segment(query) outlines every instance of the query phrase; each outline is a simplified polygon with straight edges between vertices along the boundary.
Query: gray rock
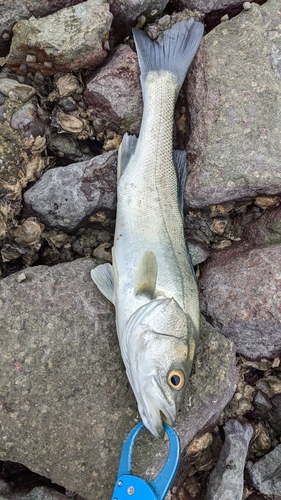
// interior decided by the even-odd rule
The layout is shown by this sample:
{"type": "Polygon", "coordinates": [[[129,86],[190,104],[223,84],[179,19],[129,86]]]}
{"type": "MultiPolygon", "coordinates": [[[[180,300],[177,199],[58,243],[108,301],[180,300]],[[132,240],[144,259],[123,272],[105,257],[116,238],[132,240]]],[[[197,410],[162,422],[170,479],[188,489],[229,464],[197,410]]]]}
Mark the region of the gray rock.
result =
{"type": "Polygon", "coordinates": [[[206,14],[212,12],[212,11],[230,9],[239,7],[243,8],[242,7],[244,0],[208,0],[208,2],[205,0],[172,0],[171,4],[179,9],[183,9],[187,8],[187,9],[199,11],[206,14]]]}
{"type": "Polygon", "coordinates": [[[117,155],[115,150],[86,161],[73,164],[63,167],[54,168],[48,171],[28,190],[24,194],[24,213],[36,215],[40,220],[50,227],[66,231],[72,231],[87,222],[89,215],[101,210],[114,211],[116,208],[116,165],[117,155]]]}
{"type": "Polygon", "coordinates": [[[30,86],[20,83],[16,80],[7,78],[0,78],[0,91],[4,96],[9,97],[13,97],[14,94],[14,100],[19,99],[23,103],[24,103],[31,99],[35,94],[35,89],[30,86]]]}
{"type": "Polygon", "coordinates": [[[159,15],[163,11],[167,4],[169,0],[144,0],[140,1],[130,0],[110,0],[110,9],[113,14],[115,23],[119,26],[133,26],[138,17],[143,14],[149,19],[154,18],[159,15]]]}
{"type": "Polygon", "coordinates": [[[187,96],[189,103],[191,119],[191,133],[188,149],[188,154],[190,171],[187,177],[185,200],[188,207],[204,207],[214,204],[255,198],[260,195],[273,195],[281,192],[280,183],[281,176],[280,163],[279,133],[279,124],[281,120],[281,57],[281,29],[277,13],[280,6],[279,0],[270,0],[262,6],[253,3],[251,9],[243,12],[229,21],[221,24],[204,37],[187,80],[187,96]]]}
{"type": "MultiPolygon", "coordinates": [[[[23,493],[13,491],[7,492],[1,492],[1,480],[0,483],[0,500],[69,500],[69,496],[67,496],[52,489],[45,487],[36,487],[32,489],[29,493],[23,493]]],[[[79,500],[77,497],[76,496],[76,500],[79,500]]],[[[80,496],[80,500],[82,500],[80,496]]]]}
{"type": "Polygon", "coordinates": [[[253,427],[249,424],[240,424],[237,420],[231,419],[224,425],[225,441],[218,461],[210,476],[207,491],[206,500],[242,500],[243,495],[244,473],[244,468],[250,440],[253,434],[253,427]]]}
{"type": "MultiPolygon", "coordinates": [[[[90,259],[80,259],[73,262],[50,267],[42,266],[25,269],[26,280],[19,282],[17,273],[0,281],[0,320],[1,336],[0,363],[1,367],[0,390],[0,459],[18,462],[91,500],[110,498],[115,480],[120,453],[124,439],[137,420],[137,407],[122,364],[115,328],[113,307],[98,291],[90,279],[90,273],[93,263],[90,259]]],[[[195,434],[213,423],[233,395],[236,385],[235,353],[232,344],[203,321],[202,326],[202,337],[188,391],[176,428],[184,447],[194,438],[195,434]]],[[[133,455],[138,473],[145,476],[160,470],[166,459],[167,444],[154,438],[145,430],[133,455]]]]}
{"type": "Polygon", "coordinates": [[[281,340],[281,310],[280,306],[281,286],[281,277],[280,273],[281,255],[280,247],[259,248],[249,249],[243,245],[236,248],[230,248],[215,253],[203,267],[200,276],[200,285],[201,307],[203,313],[221,333],[232,340],[236,344],[237,352],[251,359],[260,358],[272,358],[279,355],[281,340]]]}
{"type": "Polygon", "coordinates": [[[48,143],[49,148],[52,152],[60,157],[62,157],[66,160],[68,160],[67,163],[74,163],[78,162],[85,161],[93,157],[94,155],[91,151],[87,152],[83,149],[74,135],[75,134],[57,134],[53,133],[49,138],[48,143]]]}
{"type": "MultiPolygon", "coordinates": [[[[3,34],[7,34],[12,35],[12,28],[20,19],[28,19],[32,15],[39,17],[44,16],[61,9],[62,5],[61,0],[51,0],[47,2],[44,0],[6,0],[0,3],[0,39],[2,39],[3,34]]],[[[79,3],[82,0],[63,0],[63,6],[66,7],[79,3]]]]}
{"type": "Polygon", "coordinates": [[[136,53],[126,45],[120,45],[108,60],[105,65],[96,72],[93,77],[89,79],[84,94],[84,99],[88,107],[92,107],[95,114],[99,120],[106,124],[108,129],[122,134],[126,131],[132,133],[137,133],[139,131],[143,108],[141,87],[140,82],[140,72],[136,53]]]}
{"type": "Polygon", "coordinates": [[[15,71],[25,73],[20,67],[25,64],[27,70],[39,71],[43,74],[53,74],[63,71],[67,72],[96,66],[102,62],[107,55],[104,44],[112,22],[112,16],[109,10],[109,3],[105,0],[88,0],[72,7],[67,7],[41,19],[32,17],[28,20],[21,20],[14,26],[12,42],[7,62],[8,66],[15,71]]]}
{"type": "Polygon", "coordinates": [[[249,471],[251,479],[256,489],[260,492],[266,495],[275,495],[279,496],[281,491],[281,444],[274,448],[274,450],[267,454],[257,462],[253,466],[249,471]]]}

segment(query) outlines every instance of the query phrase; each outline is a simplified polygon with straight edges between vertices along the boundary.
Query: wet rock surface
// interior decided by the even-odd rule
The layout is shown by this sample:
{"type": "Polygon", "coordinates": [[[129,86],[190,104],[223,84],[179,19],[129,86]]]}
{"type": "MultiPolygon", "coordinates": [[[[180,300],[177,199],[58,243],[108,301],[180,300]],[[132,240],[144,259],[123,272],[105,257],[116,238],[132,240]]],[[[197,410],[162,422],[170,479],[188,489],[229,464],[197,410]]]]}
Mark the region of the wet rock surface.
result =
{"type": "MultiPolygon", "coordinates": [[[[52,267],[42,266],[25,269],[25,279],[20,279],[20,273],[14,274],[1,281],[0,296],[1,352],[1,385],[0,456],[2,460],[16,461],[89,499],[108,497],[112,489],[123,440],[134,424],[137,416],[136,404],[124,371],[115,330],[113,306],[97,291],[90,279],[90,270],[94,264],[91,259],[81,259],[71,263],[52,267]]],[[[217,421],[221,412],[234,393],[236,386],[235,352],[232,344],[203,321],[202,326],[202,337],[193,374],[191,378],[187,396],[176,427],[184,449],[202,427],[207,429],[217,421]]],[[[165,460],[166,444],[154,439],[146,432],[136,458],[137,469],[143,474],[151,474],[150,463],[153,470],[160,469],[165,460]]]]}
{"type": "Polygon", "coordinates": [[[232,340],[235,344],[238,352],[251,359],[263,357],[273,358],[279,355],[281,346],[280,309],[281,285],[279,269],[280,267],[281,251],[279,246],[266,248],[249,249],[241,246],[233,249],[227,249],[216,253],[201,271],[200,286],[201,308],[204,314],[218,330],[232,340]]]}
{"type": "Polygon", "coordinates": [[[109,11],[109,4],[104,0],[88,0],[80,4],[62,9],[50,16],[39,19],[32,17],[28,20],[19,21],[14,27],[13,32],[14,33],[8,60],[9,67],[22,73],[29,70],[34,71],[39,71],[44,74],[54,74],[60,71],[77,71],[82,67],[86,68],[100,64],[107,55],[104,45],[111,25],[112,17],[109,11]]]}
{"type": "Polygon", "coordinates": [[[270,0],[261,7],[253,3],[251,9],[243,12],[229,21],[219,25],[206,36],[197,54],[187,85],[187,89],[191,118],[191,133],[188,149],[189,167],[185,195],[185,200],[188,207],[197,208],[219,203],[251,199],[259,196],[280,194],[280,154],[278,124],[281,117],[280,99],[281,85],[279,61],[280,46],[280,5],[278,0],[270,0]]]}
{"type": "Polygon", "coordinates": [[[50,227],[64,231],[72,231],[86,221],[90,215],[96,212],[105,210],[113,212],[116,208],[116,170],[117,156],[116,152],[109,152],[87,161],[70,165],[66,167],[58,167],[47,171],[34,186],[25,192],[24,199],[25,205],[24,209],[26,213],[31,213],[43,221],[50,227]]]}

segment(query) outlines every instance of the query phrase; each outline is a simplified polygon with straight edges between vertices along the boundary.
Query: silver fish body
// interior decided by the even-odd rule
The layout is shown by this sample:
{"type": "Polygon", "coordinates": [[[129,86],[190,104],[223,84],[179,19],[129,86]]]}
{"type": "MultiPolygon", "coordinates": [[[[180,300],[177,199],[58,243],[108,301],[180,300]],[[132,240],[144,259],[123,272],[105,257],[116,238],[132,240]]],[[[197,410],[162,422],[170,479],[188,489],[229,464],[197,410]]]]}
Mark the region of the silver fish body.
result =
{"type": "Polygon", "coordinates": [[[199,307],[197,285],[184,237],[182,205],[185,165],[185,153],[173,151],[173,117],[175,104],[181,84],[203,34],[202,24],[192,21],[179,23],[163,34],[160,40],[160,49],[141,32],[135,30],[134,34],[141,68],[141,75],[144,104],[143,116],[139,138],[125,135],[121,144],[118,157],[118,170],[117,213],[112,268],[108,263],[92,270],[92,277],[100,289],[115,305],[117,331],[122,355],[128,377],[138,403],[138,408],[144,424],[157,437],[163,436],[162,418],[172,425],[184,395],[194,356],[199,333],[199,307]],[[190,49],[189,62],[180,63],[180,71],[174,60],[181,57],[184,51],[190,49]]]}

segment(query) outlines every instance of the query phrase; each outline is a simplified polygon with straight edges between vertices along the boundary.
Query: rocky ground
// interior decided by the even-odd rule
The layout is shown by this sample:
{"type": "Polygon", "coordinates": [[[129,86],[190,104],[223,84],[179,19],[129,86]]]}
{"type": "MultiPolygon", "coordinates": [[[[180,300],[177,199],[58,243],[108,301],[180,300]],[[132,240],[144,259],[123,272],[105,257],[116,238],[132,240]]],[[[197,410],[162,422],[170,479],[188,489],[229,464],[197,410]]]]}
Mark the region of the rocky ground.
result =
{"type": "MultiPolygon", "coordinates": [[[[90,278],[90,269],[99,263],[111,261],[116,205],[116,155],[124,132],[138,133],[143,112],[138,63],[130,28],[144,29],[152,39],[173,23],[192,16],[204,22],[207,30],[180,94],[175,113],[174,146],[188,151],[188,173],[185,194],[185,230],[199,282],[202,316],[202,333],[186,399],[176,425],[183,452],[179,471],[168,500],[236,500],[281,499],[281,317],[281,205],[281,0],[246,2],[239,0],[159,0],[136,2],[125,0],[11,1],[0,2],[0,327],[0,500],[104,499],[111,497],[122,444],[130,429],[139,421],[135,402],[122,365],[115,331],[113,306],[97,291],[90,278]]],[[[148,479],[161,469],[167,453],[165,441],[159,442],[144,432],[136,447],[134,468],[148,479]]]]}

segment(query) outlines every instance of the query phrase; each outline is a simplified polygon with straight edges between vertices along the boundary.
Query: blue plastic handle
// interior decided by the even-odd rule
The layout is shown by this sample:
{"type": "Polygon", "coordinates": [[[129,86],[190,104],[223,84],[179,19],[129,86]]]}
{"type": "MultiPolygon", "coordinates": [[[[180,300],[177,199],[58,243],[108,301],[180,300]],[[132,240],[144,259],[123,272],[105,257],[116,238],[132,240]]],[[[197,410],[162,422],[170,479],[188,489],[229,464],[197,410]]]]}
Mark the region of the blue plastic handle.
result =
{"type": "Polygon", "coordinates": [[[164,500],[165,497],[174,479],[179,465],[180,457],[180,444],[179,439],[175,431],[168,424],[163,424],[165,431],[169,437],[170,445],[169,456],[163,468],[157,477],[153,481],[148,482],[141,478],[131,474],[131,463],[133,446],[140,432],[144,429],[144,425],[140,423],[131,430],[123,446],[118,471],[117,479],[113,493],[112,500],[164,500]]]}

